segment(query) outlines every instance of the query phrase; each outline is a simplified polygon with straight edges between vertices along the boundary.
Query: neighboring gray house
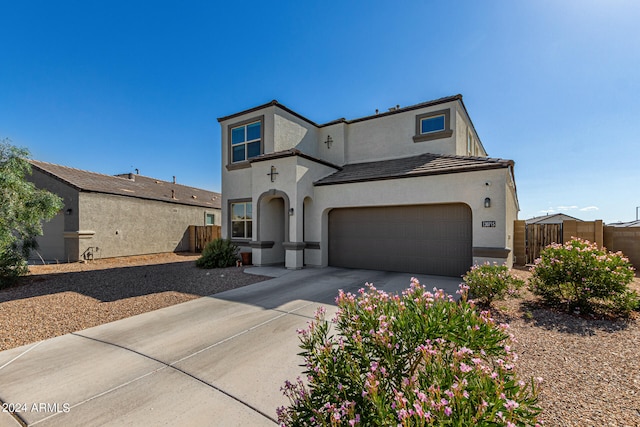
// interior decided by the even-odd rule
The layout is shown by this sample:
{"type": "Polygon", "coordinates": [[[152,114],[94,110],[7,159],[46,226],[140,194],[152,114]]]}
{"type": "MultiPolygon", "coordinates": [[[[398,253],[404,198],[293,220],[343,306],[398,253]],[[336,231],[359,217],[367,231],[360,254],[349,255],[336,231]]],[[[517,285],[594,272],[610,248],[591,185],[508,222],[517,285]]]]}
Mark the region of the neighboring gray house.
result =
{"type": "Polygon", "coordinates": [[[512,264],[513,225],[519,211],[512,161],[488,157],[465,108],[461,94],[352,120],[340,119],[324,124],[317,124],[275,101],[218,119],[222,134],[222,236],[231,238],[252,254],[255,265],[283,264],[288,268],[333,266],[458,276],[465,273],[473,264],[488,261],[512,264]]]}
{"type": "Polygon", "coordinates": [[[573,220],[577,221],[582,222],[583,220],[561,213],[557,213],[555,214],[550,214],[542,216],[532,218],[525,220],[525,224],[562,224],[566,220],[573,220]]]}
{"type": "Polygon", "coordinates": [[[32,175],[28,178],[39,188],[43,188],[60,196],[64,202],[64,208],[50,221],[43,224],[44,235],[38,238],[39,246],[37,253],[32,253],[32,258],[64,262],[88,259],[183,251],[189,251],[189,239],[188,226],[193,225],[221,225],[221,194],[134,174],[126,174],[111,176],[33,160],[29,160],[32,166],[32,175]]]}

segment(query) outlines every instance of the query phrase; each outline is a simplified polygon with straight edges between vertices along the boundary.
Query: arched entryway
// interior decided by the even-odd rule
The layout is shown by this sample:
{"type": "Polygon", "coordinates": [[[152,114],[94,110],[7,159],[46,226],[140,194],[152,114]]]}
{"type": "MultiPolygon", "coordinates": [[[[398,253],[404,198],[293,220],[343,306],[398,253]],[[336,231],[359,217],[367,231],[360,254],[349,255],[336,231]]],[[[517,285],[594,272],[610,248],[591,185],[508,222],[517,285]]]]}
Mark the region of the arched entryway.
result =
{"type": "Polygon", "coordinates": [[[284,265],[285,261],[285,249],[282,244],[289,241],[289,199],[286,193],[276,190],[272,190],[261,195],[258,200],[257,221],[258,219],[257,240],[254,249],[254,260],[259,260],[259,265],[284,265]],[[261,253],[256,254],[256,250],[261,253]]]}

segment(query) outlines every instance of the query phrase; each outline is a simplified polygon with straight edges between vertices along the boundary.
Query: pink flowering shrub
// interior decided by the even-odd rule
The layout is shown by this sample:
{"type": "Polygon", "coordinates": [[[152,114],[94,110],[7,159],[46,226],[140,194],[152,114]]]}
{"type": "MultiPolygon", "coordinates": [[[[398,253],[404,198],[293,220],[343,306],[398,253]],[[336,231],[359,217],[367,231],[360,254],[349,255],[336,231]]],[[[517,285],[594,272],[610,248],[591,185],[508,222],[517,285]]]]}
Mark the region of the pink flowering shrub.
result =
{"type": "Polygon", "coordinates": [[[290,406],[278,408],[278,420],[281,426],[364,426],[505,425],[534,426],[540,410],[537,406],[537,381],[519,381],[513,369],[517,356],[511,349],[513,339],[506,324],[496,324],[487,311],[479,312],[467,298],[467,286],[461,285],[457,302],[441,290],[428,291],[413,278],[410,288],[400,295],[384,293],[369,284],[356,295],[340,291],[337,298],[338,312],[332,321],[325,321],[323,308],[319,310],[307,329],[299,331],[306,378],[286,383],[281,389],[290,402],[290,406]]]}
{"type": "Polygon", "coordinates": [[[621,252],[613,253],[588,241],[575,238],[564,245],[552,244],[543,249],[531,270],[532,276],[529,282],[532,291],[543,298],[546,303],[564,307],[571,311],[579,311],[583,313],[600,312],[615,316],[628,316],[631,311],[638,308],[638,295],[627,287],[634,278],[634,270],[629,261],[621,252]]]}
{"type": "Polygon", "coordinates": [[[517,296],[519,289],[524,286],[524,281],[512,276],[509,271],[509,268],[505,265],[492,264],[488,263],[472,266],[471,270],[463,277],[464,282],[469,286],[469,291],[470,297],[479,302],[487,305],[491,304],[493,300],[499,300],[504,299],[506,295],[517,296]]]}

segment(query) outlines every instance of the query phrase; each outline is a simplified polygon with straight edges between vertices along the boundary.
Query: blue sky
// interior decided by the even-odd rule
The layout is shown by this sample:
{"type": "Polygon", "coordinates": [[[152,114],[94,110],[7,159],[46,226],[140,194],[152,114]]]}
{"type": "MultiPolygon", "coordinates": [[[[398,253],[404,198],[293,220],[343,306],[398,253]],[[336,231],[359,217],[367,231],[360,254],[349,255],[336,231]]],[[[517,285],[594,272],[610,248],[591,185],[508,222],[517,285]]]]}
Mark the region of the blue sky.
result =
{"type": "Polygon", "coordinates": [[[460,93],[489,156],[514,159],[521,219],[560,211],[586,220],[599,219],[610,222],[633,220],[640,201],[640,44],[640,2],[631,0],[503,1],[287,1],[283,2],[145,1],[23,1],[0,4],[0,138],[10,138],[15,145],[28,148],[35,159],[107,174],[134,172],[168,181],[175,174],[179,183],[220,191],[220,129],[216,119],[275,99],[317,123],[366,116],[398,104],[404,106],[460,93]]]}

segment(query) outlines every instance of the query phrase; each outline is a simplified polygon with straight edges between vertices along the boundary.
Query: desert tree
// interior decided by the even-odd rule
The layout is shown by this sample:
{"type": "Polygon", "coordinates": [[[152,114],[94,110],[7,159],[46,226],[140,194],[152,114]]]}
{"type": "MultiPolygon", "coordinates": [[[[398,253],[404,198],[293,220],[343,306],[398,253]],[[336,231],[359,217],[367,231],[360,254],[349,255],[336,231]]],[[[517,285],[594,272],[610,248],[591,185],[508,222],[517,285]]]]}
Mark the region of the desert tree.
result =
{"type": "Polygon", "coordinates": [[[14,282],[16,278],[28,272],[27,260],[31,250],[37,247],[35,238],[42,234],[42,222],[53,218],[63,206],[62,200],[58,196],[47,191],[36,188],[34,184],[26,179],[31,173],[31,165],[28,160],[30,154],[27,149],[14,146],[7,137],[0,141],[0,289],[14,282]]]}

